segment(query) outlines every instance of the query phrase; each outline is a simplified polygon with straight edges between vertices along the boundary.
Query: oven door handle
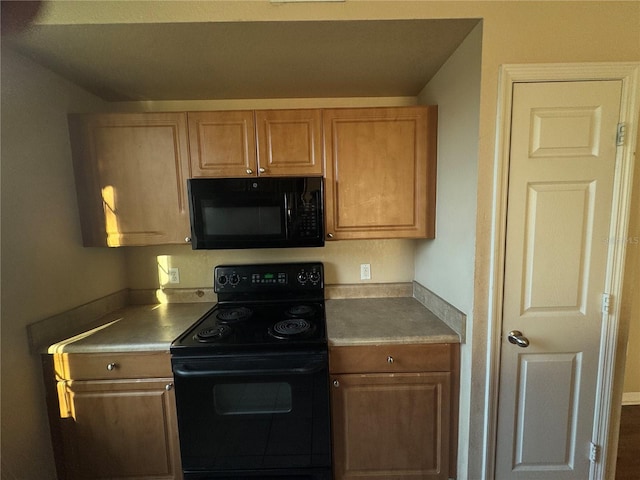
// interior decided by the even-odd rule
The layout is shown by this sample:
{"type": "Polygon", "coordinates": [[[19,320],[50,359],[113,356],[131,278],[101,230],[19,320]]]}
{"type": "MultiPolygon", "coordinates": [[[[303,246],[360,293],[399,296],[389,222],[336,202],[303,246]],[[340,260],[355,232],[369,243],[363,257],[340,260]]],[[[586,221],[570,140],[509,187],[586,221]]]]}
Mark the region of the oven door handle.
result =
{"type": "Polygon", "coordinates": [[[251,376],[258,375],[262,376],[291,375],[305,375],[312,374],[327,368],[326,362],[313,362],[299,366],[288,366],[279,368],[264,366],[259,366],[239,365],[236,367],[231,366],[227,363],[224,367],[205,363],[201,364],[181,363],[174,363],[173,368],[174,377],[202,377],[225,376],[251,376]]]}

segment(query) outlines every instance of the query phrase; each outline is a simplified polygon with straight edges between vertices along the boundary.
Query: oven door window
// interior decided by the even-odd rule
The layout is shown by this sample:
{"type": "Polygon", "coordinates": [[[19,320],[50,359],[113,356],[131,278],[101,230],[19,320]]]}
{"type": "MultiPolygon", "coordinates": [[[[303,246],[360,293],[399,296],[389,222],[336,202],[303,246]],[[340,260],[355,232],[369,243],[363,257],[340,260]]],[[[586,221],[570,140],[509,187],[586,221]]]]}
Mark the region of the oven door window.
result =
{"type": "Polygon", "coordinates": [[[273,383],[256,383],[222,384],[215,385],[213,389],[213,397],[215,410],[218,415],[284,414],[291,412],[293,403],[291,386],[284,382],[275,382],[273,383]]]}

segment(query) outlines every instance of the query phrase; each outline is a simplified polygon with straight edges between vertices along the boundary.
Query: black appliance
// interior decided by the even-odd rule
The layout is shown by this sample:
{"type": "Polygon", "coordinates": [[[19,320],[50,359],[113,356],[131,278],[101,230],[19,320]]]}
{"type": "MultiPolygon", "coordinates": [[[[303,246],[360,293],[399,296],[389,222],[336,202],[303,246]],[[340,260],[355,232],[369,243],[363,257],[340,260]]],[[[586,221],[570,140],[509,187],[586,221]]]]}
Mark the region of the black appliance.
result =
{"type": "Polygon", "coordinates": [[[319,247],[324,245],[324,200],[323,179],[319,177],[263,177],[259,178],[200,178],[188,180],[188,190],[191,227],[191,241],[193,249],[227,249],[293,247],[319,247]]]}
{"type": "Polygon", "coordinates": [[[182,465],[185,480],[206,479],[331,480],[331,451],[327,338],[324,305],[324,277],[322,263],[293,263],[214,267],[214,286],[219,303],[172,343],[171,349],[182,465]]]}

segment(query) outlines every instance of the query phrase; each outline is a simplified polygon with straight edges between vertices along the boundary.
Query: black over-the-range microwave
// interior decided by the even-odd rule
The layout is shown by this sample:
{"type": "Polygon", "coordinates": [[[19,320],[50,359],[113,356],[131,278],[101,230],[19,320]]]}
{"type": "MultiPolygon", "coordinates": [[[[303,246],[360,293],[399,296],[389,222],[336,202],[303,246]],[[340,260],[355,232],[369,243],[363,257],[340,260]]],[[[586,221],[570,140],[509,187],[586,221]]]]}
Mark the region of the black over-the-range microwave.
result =
{"type": "Polygon", "coordinates": [[[188,189],[191,229],[192,249],[227,249],[305,247],[318,247],[324,245],[324,190],[322,177],[259,177],[255,178],[197,178],[188,180],[188,189]]]}

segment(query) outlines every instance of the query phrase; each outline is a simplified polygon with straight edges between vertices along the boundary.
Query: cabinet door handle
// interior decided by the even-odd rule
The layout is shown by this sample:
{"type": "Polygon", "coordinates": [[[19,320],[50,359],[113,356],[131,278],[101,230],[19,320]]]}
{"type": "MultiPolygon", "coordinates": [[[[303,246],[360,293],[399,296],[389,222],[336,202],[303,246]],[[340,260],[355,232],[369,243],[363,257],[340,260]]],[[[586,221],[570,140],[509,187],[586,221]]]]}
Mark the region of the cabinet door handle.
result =
{"type": "Polygon", "coordinates": [[[165,388],[166,391],[169,391],[173,389],[174,385],[173,383],[170,383],[166,385],[165,388]]]}
{"type": "Polygon", "coordinates": [[[331,233],[328,233],[327,236],[330,240],[331,239],[335,236],[331,233]]]}
{"type": "Polygon", "coordinates": [[[340,384],[338,380],[334,380],[333,383],[334,387],[337,387],[335,388],[339,387],[340,384]]]}
{"type": "Polygon", "coordinates": [[[394,358],[391,356],[389,356],[387,357],[387,361],[389,364],[393,364],[394,362],[394,358]]]}
{"type": "Polygon", "coordinates": [[[187,243],[191,243],[191,237],[187,236],[186,238],[185,236],[185,242],[187,243]]]}
{"type": "Polygon", "coordinates": [[[259,168],[259,173],[265,173],[266,171],[266,169],[262,167],[259,168]]]}
{"type": "Polygon", "coordinates": [[[249,175],[252,175],[253,174],[253,170],[251,169],[246,169],[246,173],[249,175]]]}
{"type": "Polygon", "coordinates": [[[112,371],[116,369],[117,368],[117,364],[113,362],[108,364],[107,364],[106,368],[108,371],[112,371]]]}

